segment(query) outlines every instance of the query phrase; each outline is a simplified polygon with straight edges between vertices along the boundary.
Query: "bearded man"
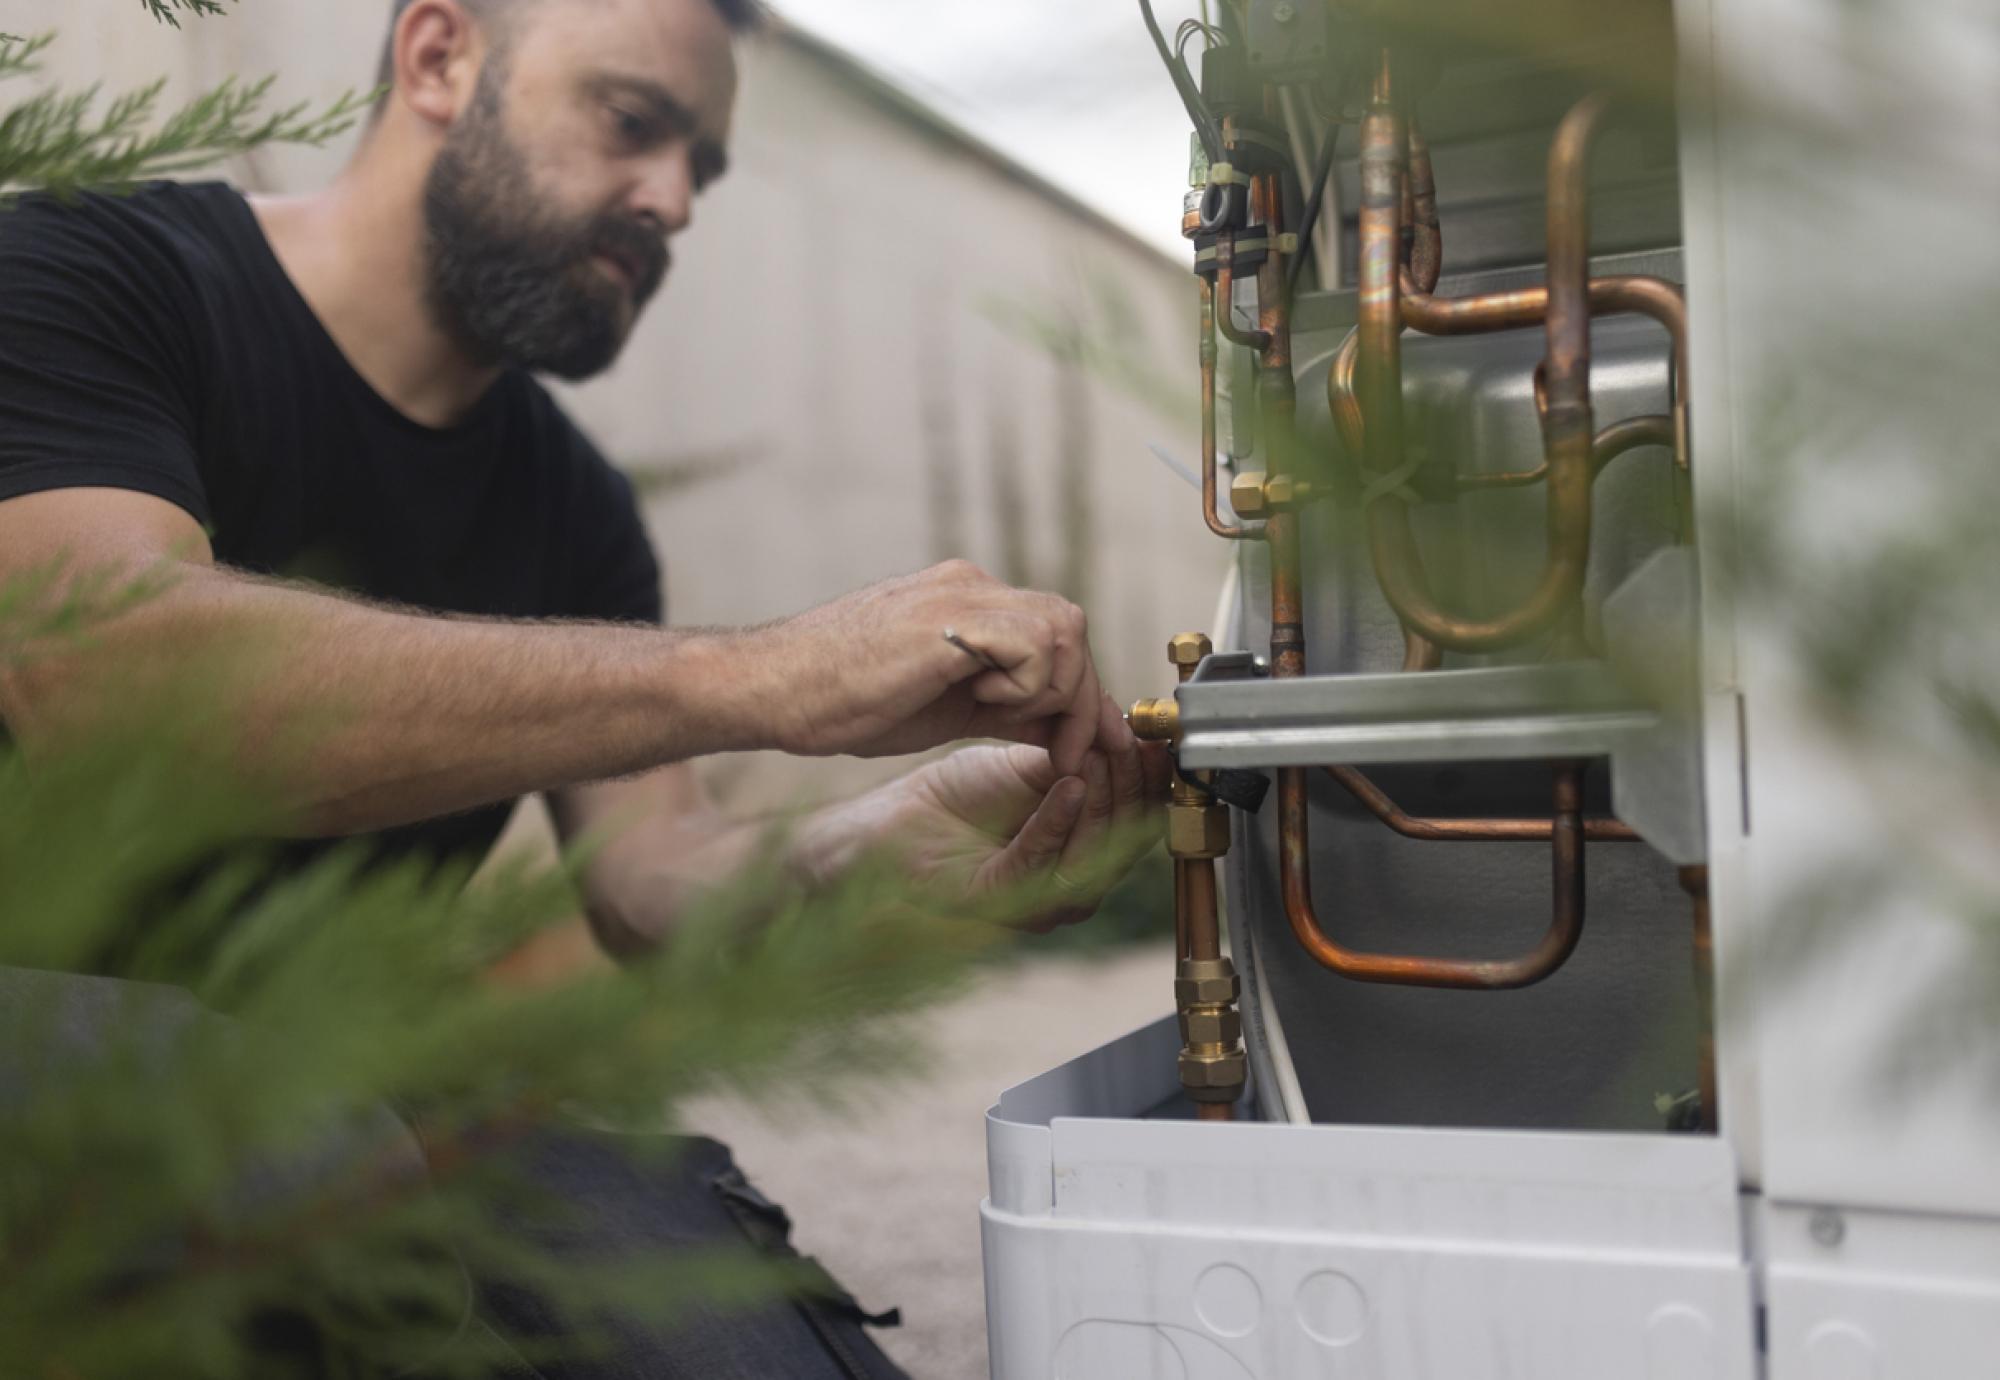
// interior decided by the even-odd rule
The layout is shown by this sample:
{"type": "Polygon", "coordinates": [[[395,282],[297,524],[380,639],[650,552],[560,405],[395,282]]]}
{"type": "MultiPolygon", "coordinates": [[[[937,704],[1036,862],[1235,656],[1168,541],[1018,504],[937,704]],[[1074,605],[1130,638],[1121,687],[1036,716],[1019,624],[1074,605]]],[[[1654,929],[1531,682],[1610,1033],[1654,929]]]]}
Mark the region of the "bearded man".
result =
{"type": "MultiPolygon", "coordinates": [[[[1150,808],[1159,777],[1098,685],[1080,611],[1056,597],[1009,588],[958,562],[883,584],[751,631],[665,629],[658,569],[628,488],[531,375],[584,379],[610,366],[663,276],[700,193],[724,173],[735,78],[731,35],[752,22],[751,0],[400,0],[383,61],[386,96],[351,163],[330,187],[298,198],[247,198],[226,185],[158,185],[66,205],[28,199],[0,221],[0,579],[63,561],[97,571],[172,570],[163,590],[101,627],[89,644],[0,674],[0,719],[31,752],[86,737],[110,720],[135,668],[166,675],[210,665],[234,647],[271,649],[255,675],[217,680],[219,755],[252,768],[279,795],[290,850],[304,858],[336,837],[368,836],[381,856],[481,853],[522,794],[544,792],[563,837],[617,827],[584,879],[592,928],[618,954],[663,941],[690,894],[725,879],[751,855],[763,830],[712,812],[688,763],[703,754],[762,747],[804,754],[896,754],[970,737],[1006,737],[1020,746],[964,749],[861,800],[814,814],[793,835],[794,864],[822,877],[879,842],[916,840],[969,894],[1052,880],[1063,904],[1029,924],[1087,916],[1099,897],[1064,880],[1108,873],[1092,855],[1150,808]],[[310,753],[279,753],[288,726],[316,705],[310,753]]],[[[893,1373],[858,1331],[837,1342],[790,1310],[749,1327],[627,1328],[603,1375],[798,1376],[893,1373]]],[[[687,1185],[626,1184],[662,1240],[706,1231],[682,1218],[687,1185]]],[[[580,1150],[557,1165],[572,1198],[613,1192],[579,1167],[596,1152],[580,1150]]]]}

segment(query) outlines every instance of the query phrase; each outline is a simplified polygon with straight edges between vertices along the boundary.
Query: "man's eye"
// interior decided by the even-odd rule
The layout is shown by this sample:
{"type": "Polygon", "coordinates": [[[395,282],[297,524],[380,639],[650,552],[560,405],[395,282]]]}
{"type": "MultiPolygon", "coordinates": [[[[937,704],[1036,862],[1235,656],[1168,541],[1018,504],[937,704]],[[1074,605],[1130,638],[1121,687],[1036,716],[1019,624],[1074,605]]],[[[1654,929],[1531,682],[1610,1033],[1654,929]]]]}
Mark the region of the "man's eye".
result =
{"type": "Polygon", "coordinates": [[[635,147],[646,142],[651,134],[651,123],[644,117],[616,107],[608,107],[614,131],[622,142],[635,147]]]}

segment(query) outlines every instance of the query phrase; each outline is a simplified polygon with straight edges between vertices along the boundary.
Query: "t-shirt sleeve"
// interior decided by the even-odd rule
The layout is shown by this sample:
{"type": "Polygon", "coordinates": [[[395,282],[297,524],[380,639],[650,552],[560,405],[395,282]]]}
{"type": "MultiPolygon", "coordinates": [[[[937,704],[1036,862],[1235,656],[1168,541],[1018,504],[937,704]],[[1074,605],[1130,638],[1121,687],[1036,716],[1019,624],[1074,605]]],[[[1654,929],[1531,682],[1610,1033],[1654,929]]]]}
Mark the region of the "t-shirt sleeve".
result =
{"type": "Polygon", "coordinates": [[[577,480],[580,501],[572,506],[571,549],[574,553],[570,617],[664,624],[666,611],[662,571],[645,527],[631,481],[608,462],[580,432],[573,432],[578,451],[577,480]]]}
{"type": "Polygon", "coordinates": [[[0,211],[0,500],[51,489],[104,486],[136,490],[171,501],[208,526],[211,513],[197,463],[196,418],[189,377],[196,353],[180,265],[135,226],[120,225],[116,210],[98,206],[67,206],[37,198],[0,211]]]}

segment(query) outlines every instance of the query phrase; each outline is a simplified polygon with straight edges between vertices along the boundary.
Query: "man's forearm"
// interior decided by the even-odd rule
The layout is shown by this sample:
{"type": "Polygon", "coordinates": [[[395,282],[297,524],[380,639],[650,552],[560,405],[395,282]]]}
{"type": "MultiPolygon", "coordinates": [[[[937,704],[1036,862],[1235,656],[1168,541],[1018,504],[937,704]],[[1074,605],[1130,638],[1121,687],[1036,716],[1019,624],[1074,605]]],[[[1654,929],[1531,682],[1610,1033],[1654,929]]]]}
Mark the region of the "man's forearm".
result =
{"type": "Polygon", "coordinates": [[[175,569],[169,587],[94,631],[86,645],[39,659],[8,677],[0,707],[28,746],[88,737],[129,716],[135,689],[185,697],[213,719],[200,736],[284,806],[291,831],[316,835],[362,832],[466,809],[534,790],[623,775],[703,753],[758,745],[752,721],[727,696],[731,634],[669,632],[642,626],[491,621],[434,616],[378,606],[317,590],[188,564],[175,569]]]}

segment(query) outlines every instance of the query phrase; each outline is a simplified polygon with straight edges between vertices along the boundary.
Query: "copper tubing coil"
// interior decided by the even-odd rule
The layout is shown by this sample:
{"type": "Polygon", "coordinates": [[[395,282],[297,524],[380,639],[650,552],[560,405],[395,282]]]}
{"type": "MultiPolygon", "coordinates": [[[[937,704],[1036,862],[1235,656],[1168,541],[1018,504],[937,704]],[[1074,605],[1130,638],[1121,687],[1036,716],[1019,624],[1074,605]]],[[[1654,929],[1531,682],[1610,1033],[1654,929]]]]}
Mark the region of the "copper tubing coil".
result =
{"type": "MultiPolygon", "coordinates": [[[[1409,815],[1363,771],[1349,766],[1329,765],[1322,769],[1395,833],[1414,839],[1434,841],[1534,841],[1551,839],[1554,828],[1553,820],[1537,818],[1428,818],[1409,815]]],[[[1590,817],[1582,820],[1583,838],[1588,842],[1640,842],[1640,836],[1627,824],[1615,818],[1590,817]]]]}
{"type": "Polygon", "coordinates": [[[1211,533],[1226,539],[1244,539],[1261,535],[1261,527],[1251,524],[1233,525],[1222,520],[1218,505],[1218,459],[1216,405],[1216,377],[1217,361],[1215,307],[1215,288],[1204,278],[1200,283],[1200,374],[1201,484],[1204,520],[1211,533]]]}
{"type": "Polygon", "coordinates": [[[1386,984],[1472,990],[1504,990],[1528,986],[1547,978],[1566,962],[1581,936],[1585,906],[1584,830],[1581,815],[1581,768],[1573,763],[1555,767],[1552,818],[1549,825],[1554,897],[1550,925],[1537,945],[1526,953],[1504,960],[1464,960],[1367,953],[1345,948],[1326,934],[1314,909],[1310,878],[1307,787],[1304,768],[1283,768],[1278,774],[1279,806],[1280,885],[1287,916],[1299,944],[1321,965],[1352,980],[1386,984]]]}

